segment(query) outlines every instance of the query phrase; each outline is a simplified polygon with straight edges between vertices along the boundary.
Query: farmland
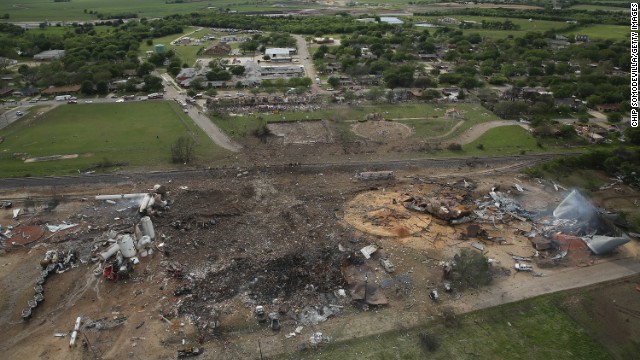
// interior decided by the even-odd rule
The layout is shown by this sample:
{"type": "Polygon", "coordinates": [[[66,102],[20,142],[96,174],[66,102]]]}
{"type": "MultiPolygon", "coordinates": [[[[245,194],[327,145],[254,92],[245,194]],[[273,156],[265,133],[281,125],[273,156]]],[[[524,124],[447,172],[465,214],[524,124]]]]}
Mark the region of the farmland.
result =
{"type": "Polygon", "coordinates": [[[70,174],[100,165],[107,168],[111,165],[125,163],[134,168],[146,167],[153,163],[153,167],[166,168],[170,165],[170,146],[180,136],[191,135],[197,143],[196,154],[200,160],[211,159],[222,153],[177,107],[175,103],[165,102],[160,104],[155,103],[86,104],[71,106],[63,105],[47,112],[32,111],[19,121],[0,131],[0,136],[4,136],[3,152],[0,156],[0,166],[3,176],[15,177],[28,175],[70,174]],[[56,155],[77,155],[77,158],[40,162],[25,162],[24,158],[35,158],[56,155]]]}
{"type": "MultiPolygon", "coordinates": [[[[224,0],[213,3],[202,1],[183,2],[159,0],[138,0],[134,1],[122,0],[112,0],[108,1],[96,0],[75,0],[68,2],[54,2],[50,0],[23,0],[19,1],[6,1],[0,2],[0,14],[9,14],[11,21],[60,21],[71,21],[92,20],[96,19],[95,14],[90,14],[89,10],[102,14],[106,17],[124,14],[135,14],[140,18],[161,17],[176,14],[186,14],[194,12],[213,12],[228,8],[239,11],[267,11],[274,8],[272,3],[266,2],[258,5],[249,2],[241,4],[231,0],[224,0]]],[[[285,6],[285,8],[309,8],[310,4],[297,4],[285,6]]]]}

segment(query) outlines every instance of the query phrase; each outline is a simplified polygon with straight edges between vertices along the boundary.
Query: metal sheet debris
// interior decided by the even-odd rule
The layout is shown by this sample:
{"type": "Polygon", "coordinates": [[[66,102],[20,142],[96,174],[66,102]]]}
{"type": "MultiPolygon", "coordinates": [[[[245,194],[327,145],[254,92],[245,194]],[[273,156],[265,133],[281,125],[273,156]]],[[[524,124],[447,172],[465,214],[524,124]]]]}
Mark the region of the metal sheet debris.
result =
{"type": "Polygon", "coordinates": [[[360,251],[366,259],[370,259],[371,255],[377,251],[378,249],[379,248],[375,245],[368,245],[368,246],[361,248],[360,251]]]}

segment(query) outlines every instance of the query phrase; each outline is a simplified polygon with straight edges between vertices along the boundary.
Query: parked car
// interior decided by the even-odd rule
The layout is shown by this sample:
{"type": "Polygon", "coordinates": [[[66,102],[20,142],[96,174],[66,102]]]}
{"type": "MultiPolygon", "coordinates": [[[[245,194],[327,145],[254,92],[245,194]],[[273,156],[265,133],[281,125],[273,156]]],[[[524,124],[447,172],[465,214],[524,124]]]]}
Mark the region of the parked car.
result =
{"type": "Polygon", "coordinates": [[[67,104],[77,104],[77,100],[69,100],[68,99],[67,104]]]}
{"type": "Polygon", "coordinates": [[[531,265],[527,264],[520,263],[516,263],[514,266],[514,268],[518,271],[533,271],[533,267],[531,265]]]}
{"type": "Polygon", "coordinates": [[[20,117],[18,116],[22,116],[25,114],[21,111],[17,111],[16,114],[16,116],[20,117]]]}

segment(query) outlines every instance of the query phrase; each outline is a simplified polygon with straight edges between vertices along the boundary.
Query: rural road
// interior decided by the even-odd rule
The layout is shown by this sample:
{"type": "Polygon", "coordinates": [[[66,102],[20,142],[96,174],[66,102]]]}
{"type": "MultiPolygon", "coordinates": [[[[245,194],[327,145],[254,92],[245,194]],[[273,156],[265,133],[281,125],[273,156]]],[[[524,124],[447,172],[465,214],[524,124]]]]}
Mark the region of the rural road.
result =
{"type": "Polygon", "coordinates": [[[303,36],[299,35],[291,35],[296,39],[297,43],[298,57],[299,55],[300,62],[304,67],[305,71],[307,75],[312,81],[311,88],[311,93],[316,94],[321,93],[322,90],[315,80],[317,76],[315,70],[312,58],[309,52],[307,44],[303,36]]]}
{"type": "MultiPolygon", "coordinates": [[[[214,143],[223,148],[236,153],[242,149],[241,145],[233,141],[204,114],[195,106],[187,104],[188,114],[193,120],[211,139],[214,143]]],[[[176,99],[185,101],[186,96],[177,91],[178,86],[167,73],[161,75],[164,82],[166,91],[165,96],[166,99],[176,99]]]]}

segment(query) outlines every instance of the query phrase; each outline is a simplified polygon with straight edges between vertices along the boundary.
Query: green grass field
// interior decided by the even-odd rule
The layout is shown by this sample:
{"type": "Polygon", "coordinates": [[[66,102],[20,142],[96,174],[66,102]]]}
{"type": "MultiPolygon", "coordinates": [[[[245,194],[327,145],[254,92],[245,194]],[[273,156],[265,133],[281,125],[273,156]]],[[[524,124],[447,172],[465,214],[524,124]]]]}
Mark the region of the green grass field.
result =
{"type": "Polygon", "coordinates": [[[628,26],[616,25],[586,25],[570,31],[565,31],[564,34],[571,35],[588,35],[592,39],[603,39],[624,40],[629,38],[630,30],[628,26]]]}
{"type": "Polygon", "coordinates": [[[511,125],[490,129],[477,139],[470,143],[463,146],[464,154],[473,155],[480,155],[488,153],[496,153],[505,155],[515,155],[519,154],[523,151],[530,152],[539,152],[543,150],[537,146],[537,141],[529,132],[518,125],[511,125]],[[479,149],[480,144],[482,144],[483,150],[479,149]]]}
{"type": "Polygon", "coordinates": [[[574,5],[570,7],[569,8],[569,9],[574,10],[587,10],[594,11],[598,10],[609,11],[619,11],[630,12],[630,8],[629,7],[625,8],[610,6],[594,5],[580,4],[578,5],[574,5]]]}
{"type": "Polygon", "coordinates": [[[170,147],[179,136],[191,136],[196,142],[196,161],[201,163],[221,157],[226,153],[214,144],[210,140],[173,102],[154,102],[147,102],[112,104],[94,104],[62,105],[48,112],[39,114],[37,109],[32,110],[21,119],[0,131],[0,136],[4,136],[5,140],[0,146],[0,177],[11,177],[73,174],[103,162],[120,163],[128,163],[128,168],[147,168],[162,169],[171,168],[170,157],[170,147]],[[14,156],[15,153],[25,153],[30,157],[79,154],[77,158],[73,159],[28,163],[14,156]]]}
{"type": "Polygon", "coordinates": [[[317,349],[310,349],[280,358],[295,359],[462,359],[508,359],[512,360],[585,359],[609,359],[613,358],[585,332],[583,326],[572,319],[562,308],[557,295],[550,295],[479,311],[462,316],[459,326],[445,327],[440,320],[435,320],[421,326],[406,330],[399,330],[363,338],[332,343],[317,349]],[[431,334],[437,339],[440,347],[431,352],[422,347],[417,337],[420,332],[431,334]]]}
{"type": "Polygon", "coordinates": [[[139,18],[160,17],[176,14],[182,14],[210,12],[215,12],[219,9],[229,9],[241,12],[312,8],[321,6],[304,2],[282,3],[276,0],[271,0],[264,2],[251,1],[243,2],[238,2],[234,0],[200,1],[186,1],[182,3],[174,3],[170,0],[137,0],[133,1],[127,0],[74,0],[67,2],[55,2],[51,0],[5,0],[0,2],[0,14],[10,14],[10,21],[28,21],[41,22],[46,19],[50,21],[68,21],[97,19],[95,15],[85,13],[84,10],[97,12],[107,15],[114,15],[126,13],[136,13],[139,18]],[[210,5],[215,8],[209,9],[210,5]]]}
{"type": "Polygon", "coordinates": [[[8,0],[0,2],[0,14],[8,13],[11,21],[43,21],[47,19],[51,21],[68,21],[97,19],[93,14],[84,13],[85,9],[107,14],[135,13],[140,17],[155,17],[176,14],[183,14],[193,12],[212,11],[207,9],[208,1],[167,4],[165,0],[138,0],[134,1],[122,0],[73,0],[69,2],[54,2],[50,0],[8,0]]]}
{"type": "Polygon", "coordinates": [[[252,133],[259,125],[259,116],[268,122],[279,121],[303,121],[311,119],[318,119],[329,120],[339,133],[344,129],[344,125],[363,120],[370,113],[381,113],[385,119],[397,121],[410,126],[414,131],[414,136],[427,139],[445,135],[459,120],[445,119],[444,114],[448,108],[455,107],[464,113],[465,123],[448,136],[437,140],[443,141],[460,133],[477,123],[488,121],[497,120],[496,116],[477,105],[463,104],[458,104],[450,106],[439,106],[432,104],[405,104],[401,106],[384,104],[382,105],[352,106],[336,106],[330,109],[310,112],[289,112],[274,114],[258,114],[236,117],[230,117],[223,119],[219,117],[213,117],[214,122],[233,138],[239,139],[252,133]]]}
{"type": "MultiPolygon", "coordinates": [[[[59,35],[61,36],[68,32],[74,32],[74,28],[71,26],[49,26],[42,29],[39,28],[35,29],[28,29],[27,31],[31,34],[40,35],[38,34],[53,35],[59,35]]],[[[111,31],[113,28],[109,26],[94,26],[96,33],[100,34],[111,31]]]]}
{"type": "MultiPolygon", "coordinates": [[[[185,27],[181,34],[174,34],[159,38],[153,39],[153,45],[149,46],[146,42],[142,42],[140,48],[140,55],[145,56],[147,51],[153,51],[156,44],[161,44],[165,45],[165,49],[169,50],[173,49],[178,55],[182,61],[190,66],[193,66],[197,57],[196,55],[199,49],[208,45],[208,44],[199,46],[183,45],[175,46],[170,44],[170,42],[186,34],[191,33],[199,27],[185,27]]],[[[204,30],[191,34],[191,37],[199,37],[208,34],[204,30]]]]}

